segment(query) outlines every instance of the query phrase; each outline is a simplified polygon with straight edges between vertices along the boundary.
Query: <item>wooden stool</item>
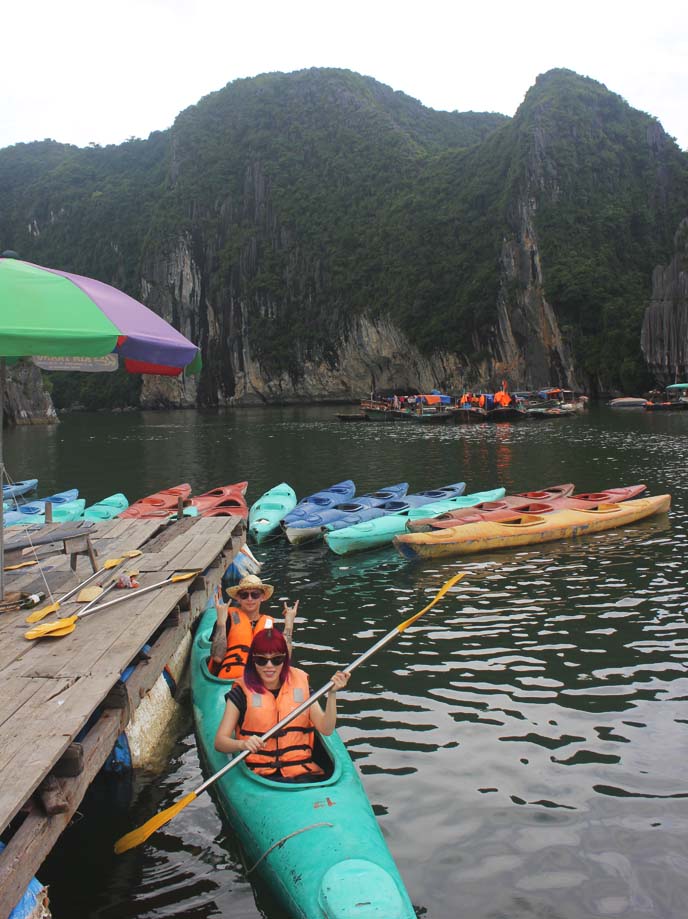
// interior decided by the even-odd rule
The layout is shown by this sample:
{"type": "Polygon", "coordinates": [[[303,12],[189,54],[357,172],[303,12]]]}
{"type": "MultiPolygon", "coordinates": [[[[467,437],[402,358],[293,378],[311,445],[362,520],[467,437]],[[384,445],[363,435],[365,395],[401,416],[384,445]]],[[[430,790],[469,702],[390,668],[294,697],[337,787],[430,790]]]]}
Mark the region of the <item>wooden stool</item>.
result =
{"type": "Polygon", "coordinates": [[[76,572],[78,556],[87,554],[94,574],[98,569],[96,558],[96,553],[90,539],[89,535],[68,538],[63,541],[63,553],[70,556],[70,566],[73,572],[76,572]]]}

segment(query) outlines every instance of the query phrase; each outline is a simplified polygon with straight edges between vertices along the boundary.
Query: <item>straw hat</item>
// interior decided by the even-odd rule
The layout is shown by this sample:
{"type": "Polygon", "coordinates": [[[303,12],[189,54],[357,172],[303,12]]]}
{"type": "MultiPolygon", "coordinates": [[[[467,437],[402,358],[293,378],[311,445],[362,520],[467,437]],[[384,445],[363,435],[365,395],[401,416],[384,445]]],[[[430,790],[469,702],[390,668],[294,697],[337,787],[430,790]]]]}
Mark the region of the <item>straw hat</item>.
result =
{"type": "Polygon", "coordinates": [[[274,587],[261,581],[257,575],[250,574],[243,577],[237,585],[227,588],[227,592],[232,599],[236,599],[239,592],[244,590],[259,589],[263,591],[265,600],[269,600],[274,591],[274,587]]]}

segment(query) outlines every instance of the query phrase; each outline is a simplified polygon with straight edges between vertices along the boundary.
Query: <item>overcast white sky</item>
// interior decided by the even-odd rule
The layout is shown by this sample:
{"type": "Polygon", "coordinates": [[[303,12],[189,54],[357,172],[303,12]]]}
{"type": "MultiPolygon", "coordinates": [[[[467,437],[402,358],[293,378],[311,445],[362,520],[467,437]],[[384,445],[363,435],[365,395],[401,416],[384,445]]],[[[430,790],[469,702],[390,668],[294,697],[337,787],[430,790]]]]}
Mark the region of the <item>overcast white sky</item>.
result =
{"type": "Polygon", "coordinates": [[[32,0],[3,15],[5,36],[0,63],[1,96],[0,147],[47,138],[80,145],[117,143],[169,127],[180,111],[234,79],[274,71],[291,71],[314,66],[343,67],[371,76],[439,110],[496,111],[512,116],[538,74],[558,66],[592,77],[624,97],[632,106],[656,116],[684,150],[688,148],[688,4],[683,0],[655,0],[651,3],[634,0],[532,0],[525,4],[502,0],[366,0],[279,0],[115,0],[32,0]]]}

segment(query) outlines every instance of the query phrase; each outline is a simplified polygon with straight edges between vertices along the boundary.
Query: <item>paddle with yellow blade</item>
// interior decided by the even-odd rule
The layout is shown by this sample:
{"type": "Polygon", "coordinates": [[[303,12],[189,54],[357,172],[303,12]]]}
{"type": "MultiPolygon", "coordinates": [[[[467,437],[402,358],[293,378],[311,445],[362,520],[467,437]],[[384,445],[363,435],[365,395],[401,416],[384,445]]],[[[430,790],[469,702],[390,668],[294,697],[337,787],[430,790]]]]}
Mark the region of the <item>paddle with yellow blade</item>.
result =
{"type": "MultiPolygon", "coordinates": [[[[167,823],[211,785],[248,756],[250,751],[245,750],[234,757],[221,769],[199,786],[176,803],[153,817],[140,827],[124,835],[115,843],[114,852],[120,854],[143,843],[158,829],[167,823]]],[[[344,669],[343,673],[350,673],[403,632],[429,610],[460,580],[464,577],[466,573],[459,573],[444,584],[429,604],[419,612],[395,627],[344,669]]],[[[334,682],[330,680],[322,687],[265,733],[259,739],[264,742],[279,732],[332,688],[334,682]]]]}
{"type": "Polygon", "coordinates": [[[46,606],[34,611],[26,618],[26,622],[31,623],[39,621],[46,616],[60,609],[60,605],[66,601],[105,572],[117,567],[129,559],[142,555],[141,550],[130,550],[123,553],[120,557],[108,559],[104,562],[103,566],[90,576],[82,581],[56,601],[46,606]]]}
{"type": "MultiPolygon", "coordinates": [[[[25,633],[24,636],[28,641],[45,637],[62,637],[73,632],[79,619],[85,616],[112,606],[166,585],[194,578],[201,572],[195,570],[173,575],[164,580],[136,590],[127,590],[126,595],[105,603],[96,605],[88,604],[88,607],[73,616],[63,617],[55,621],[36,626],[25,633]]],[[[115,587],[114,582],[108,589],[115,587]]]]}

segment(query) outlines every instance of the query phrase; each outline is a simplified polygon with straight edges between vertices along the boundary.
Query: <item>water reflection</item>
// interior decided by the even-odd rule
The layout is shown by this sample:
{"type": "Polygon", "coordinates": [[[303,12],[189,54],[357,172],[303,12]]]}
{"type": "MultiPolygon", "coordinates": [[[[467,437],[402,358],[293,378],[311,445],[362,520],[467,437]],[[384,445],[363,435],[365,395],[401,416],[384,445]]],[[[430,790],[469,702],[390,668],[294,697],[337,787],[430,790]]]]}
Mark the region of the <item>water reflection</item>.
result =
{"type": "MultiPolygon", "coordinates": [[[[139,494],[176,481],[190,481],[198,489],[249,477],[251,501],[277,481],[288,480],[300,494],[351,476],[363,492],[394,481],[409,480],[412,490],[465,479],[471,491],[503,485],[519,491],[573,480],[580,490],[645,482],[653,494],[672,493],[672,513],[616,531],[576,540],[452,561],[408,564],[392,550],[340,559],[319,544],[292,551],[279,541],[260,548],[266,578],[276,585],[274,613],[284,598],[301,599],[297,629],[298,662],[310,671],[315,686],[429,601],[440,586],[460,569],[466,577],[420,622],[358,671],[341,703],[341,733],[361,771],[365,786],[413,900],[435,919],[548,916],[565,919],[678,917],[688,899],[688,822],[683,805],[688,792],[683,764],[687,725],[686,512],[688,473],[683,455],[688,419],[593,410],[587,415],[549,423],[425,429],[402,425],[339,425],[328,408],[66,419],[57,431],[12,432],[6,453],[18,479],[38,470],[48,491],[84,482],[94,498],[117,489],[139,494]],[[116,478],[105,484],[102,468],[116,478]]],[[[90,894],[79,894],[83,875],[67,866],[49,876],[62,914],[137,917],[278,915],[261,889],[257,907],[232,838],[209,796],[203,796],[135,854],[93,865],[90,894]]],[[[141,822],[199,784],[201,773],[188,720],[174,757],[162,776],[141,777],[130,813],[106,812],[90,830],[106,850],[120,831],[141,822]]]]}

